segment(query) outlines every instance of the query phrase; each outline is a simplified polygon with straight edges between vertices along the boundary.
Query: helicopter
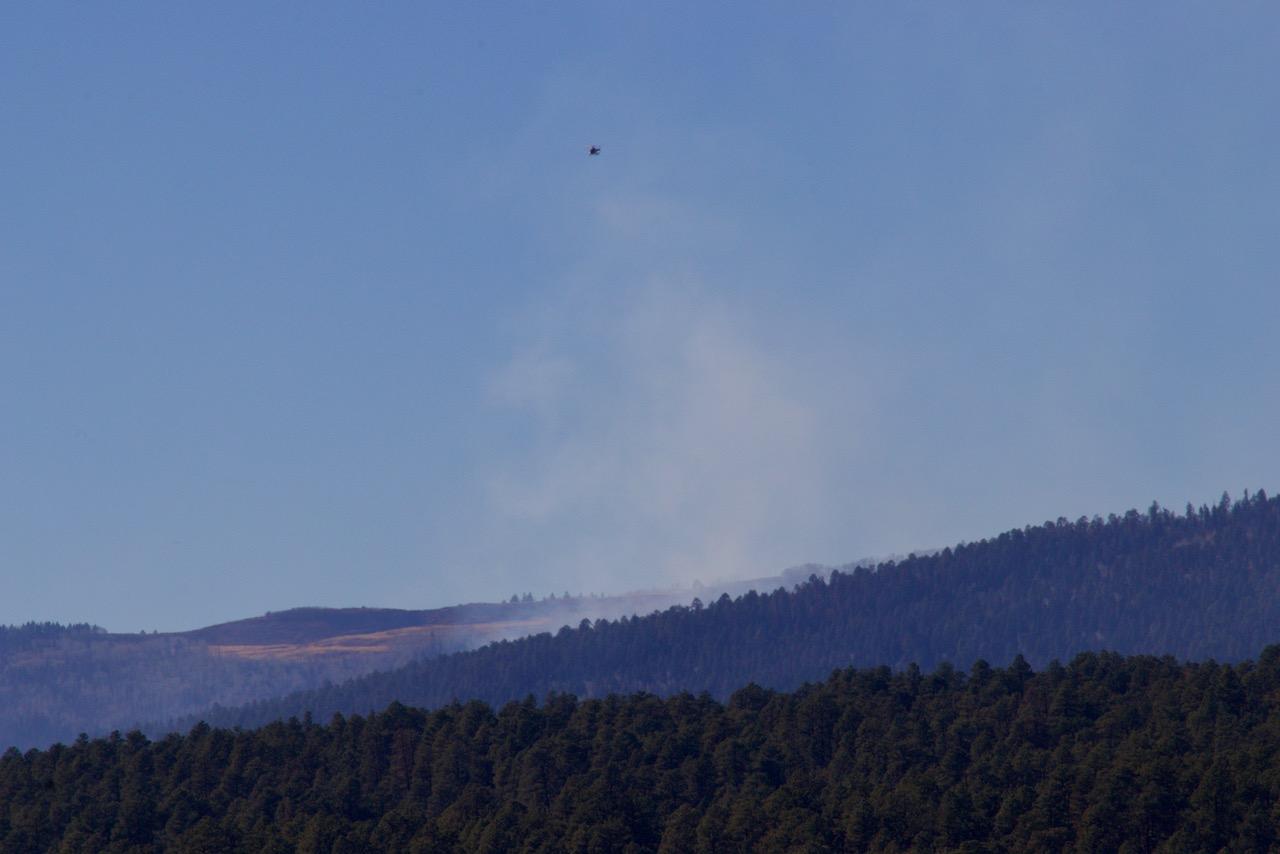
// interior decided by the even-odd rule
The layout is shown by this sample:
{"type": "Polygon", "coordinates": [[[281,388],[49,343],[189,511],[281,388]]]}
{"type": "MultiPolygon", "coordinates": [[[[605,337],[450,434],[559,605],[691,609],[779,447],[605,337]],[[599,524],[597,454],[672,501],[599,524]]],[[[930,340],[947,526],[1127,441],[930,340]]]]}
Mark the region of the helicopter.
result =
{"type": "Polygon", "coordinates": [[[589,145],[587,152],[589,156],[598,156],[601,152],[601,147],[596,145],[589,145]]]}

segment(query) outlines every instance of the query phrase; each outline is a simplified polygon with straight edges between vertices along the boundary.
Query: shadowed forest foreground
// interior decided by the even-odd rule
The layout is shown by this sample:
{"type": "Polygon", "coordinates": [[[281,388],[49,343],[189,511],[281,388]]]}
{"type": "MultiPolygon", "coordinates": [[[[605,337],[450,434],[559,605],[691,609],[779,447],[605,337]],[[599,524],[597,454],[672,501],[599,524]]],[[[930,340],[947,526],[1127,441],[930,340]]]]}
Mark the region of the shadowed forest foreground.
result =
{"type": "Polygon", "coordinates": [[[1002,670],[978,661],[966,675],[945,665],[929,676],[913,668],[837,671],[826,682],[786,694],[747,686],[722,705],[706,695],[637,695],[582,701],[564,695],[510,704],[497,711],[478,701],[425,713],[396,704],[368,718],[336,716],[328,725],[290,719],[252,732],[197,728],[153,743],[138,732],[23,754],[11,749],[0,761],[0,849],[139,852],[594,851],[1165,851],[1266,850],[1276,844],[1280,778],[1280,647],[1268,647],[1255,665],[1184,664],[1165,658],[1089,653],[1035,675],[1022,658],[1002,670]]]}

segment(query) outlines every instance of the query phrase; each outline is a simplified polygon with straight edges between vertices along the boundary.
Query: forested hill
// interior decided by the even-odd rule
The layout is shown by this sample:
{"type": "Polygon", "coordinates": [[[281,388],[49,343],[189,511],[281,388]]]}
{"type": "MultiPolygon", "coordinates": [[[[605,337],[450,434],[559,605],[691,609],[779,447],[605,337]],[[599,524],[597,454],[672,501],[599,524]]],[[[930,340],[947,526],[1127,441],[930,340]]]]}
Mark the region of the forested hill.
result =
{"type": "Polygon", "coordinates": [[[1262,493],[1177,515],[1154,505],[1147,513],[1046,523],[932,554],[811,580],[793,590],[721,598],[708,606],[675,607],[641,618],[603,621],[422,662],[322,689],[233,709],[216,709],[201,717],[217,724],[254,725],[311,711],[320,720],[335,712],[365,712],[397,701],[430,709],[460,698],[497,703],[555,691],[590,697],[609,693],[707,691],[721,698],[749,681],[781,690],[824,677],[837,667],[876,665],[933,667],[944,660],[964,667],[976,660],[1008,661],[1020,653],[1037,666],[1094,648],[1236,661],[1280,638],[1280,501],[1262,493]]]}
{"type": "Polygon", "coordinates": [[[1090,653],[1035,675],[1020,659],[1004,670],[976,663],[966,677],[956,670],[845,670],[791,695],[745,687],[724,707],[708,697],[640,695],[579,702],[567,696],[507,705],[497,713],[477,702],[426,712],[397,705],[371,717],[336,718],[327,725],[295,720],[239,733],[205,726],[151,744],[139,733],[0,757],[0,851],[484,852],[989,851],[1268,851],[1280,844],[1274,810],[1280,791],[1280,649],[1270,647],[1255,665],[1177,664],[1173,659],[1090,653]]]}

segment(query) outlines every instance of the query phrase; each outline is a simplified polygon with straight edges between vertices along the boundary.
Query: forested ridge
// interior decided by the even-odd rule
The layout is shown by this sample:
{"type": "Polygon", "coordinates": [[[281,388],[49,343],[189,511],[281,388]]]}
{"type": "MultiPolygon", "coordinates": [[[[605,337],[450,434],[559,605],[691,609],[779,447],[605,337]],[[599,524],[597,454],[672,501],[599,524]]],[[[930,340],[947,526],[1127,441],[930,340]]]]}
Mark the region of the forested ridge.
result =
{"type": "MultiPolygon", "coordinates": [[[[255,725],[309,712],[322,720],[334,712],[368,712],[394,701],[433,709],[458,698],[498,703],[560,691],[586,697],[641,691],[665,695],[688,689],[722,698],[749,682],[785,691],[846,666],[932,667],[947,660],[963,668],[975,660],[1008,661],[1021,654],[1036,667],[1089,650],[1168,654],[1187,659],[1241,660],[1280,638],[1280,500],[1261,493],[1175,513],[1157,506],[1107,518],[1061,519],[933,553],[811,580],[793,589],[722,598],[708,605],[678,606],[643,617],[597,622],[410,665],[329,687],[238,708],[215,708],[199,718],[221,725],[255,725]]],[[[197,717],[177,722],[188,728],[197,717]]]]}
{"type": "Polygon", "coordinates": [[[916,668],[846,669],[788,695],[749,685],[723,705],[706,695],[636,695],[583,701],[564,695],[509,704],[497,711],[477,701],[428,712],[396,704],[370,717],[337,716],[326,725],[293,719],[248,732],[199,727],[152,743],[137,733],[0,757],[0,851],[368,852],[507,851],[573,852],[906,851],[1264,851],[1280,843],[1280,647],[1268,647],[1255,664],[1178,663],[1174,659],[1089,653],[1036,674],[1022,658],[1001,670],[977,661],[966,675],[945,665],[928,676],[916,668]]]}

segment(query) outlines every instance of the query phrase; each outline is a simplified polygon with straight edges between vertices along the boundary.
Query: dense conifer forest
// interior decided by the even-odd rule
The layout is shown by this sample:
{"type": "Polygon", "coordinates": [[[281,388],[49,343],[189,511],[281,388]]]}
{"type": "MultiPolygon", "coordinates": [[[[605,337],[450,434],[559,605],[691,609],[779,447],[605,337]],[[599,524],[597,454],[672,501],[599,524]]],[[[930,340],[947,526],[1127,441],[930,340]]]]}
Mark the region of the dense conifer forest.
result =
{"type": "Polygon", "coordinates": [[[785,695],[749,685],[723,705],[706,695],[638,695],[581,701],[565,695],[508,704],[497,711],[477,701],[426,712],[396,704],[370,717],[337,717],[325,725],[294,719],[249,732],[198,727],[151,743],[139,732],[0,757],[0,851],[200,852],[493,852],[988,851],[1265,851],[1280,842],[1280,647],[1268,647],[1256,664],[1178,664],[1174,659],[1089,653],[1036,674],[1022,658],[999,670],[977,661],[966,674],[944,665],[928,676],[916,668],[839,670],[823,682],[785,695]]]}
{"type": "Polygon", "coordinates": [[[930,554],[813,579],[795,588],[674,607],[645,617],[596,622],[411,665],[318,690],[238,708],[221,708],[177,723],[182,730],[203,719],[213,724],[250,726],[309,712],[321,720],[336,712],[366,713],[394,701],[432,709],[456,699],[494,703],[557,691],[587,697],[642,691],[665,696],[680,691],[709,692],[720,700],[749,682],[784,691],[848,666],[932,667],[947,661],[963,668],[975,660],[1008,661],[1021,654],[1036,667],[1089,650],[1176,655],[1184,659],[1242,660],[1280,637],[1280,501],[1261,492],[1178,514],[1156,506],[1107,518],[1060,519],[930,554]]]}

